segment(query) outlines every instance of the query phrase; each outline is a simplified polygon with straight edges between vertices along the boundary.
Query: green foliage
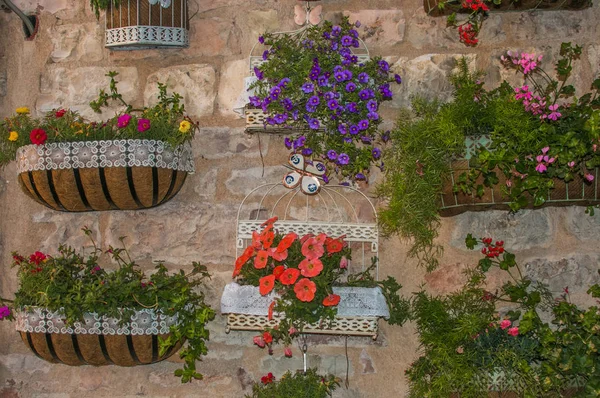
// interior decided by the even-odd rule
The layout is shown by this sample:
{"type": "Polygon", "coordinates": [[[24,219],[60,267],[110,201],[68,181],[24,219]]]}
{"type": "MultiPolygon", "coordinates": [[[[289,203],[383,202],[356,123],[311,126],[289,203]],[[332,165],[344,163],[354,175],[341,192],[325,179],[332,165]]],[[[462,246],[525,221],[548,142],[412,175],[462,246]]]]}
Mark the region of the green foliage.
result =
{"type": "MultiPolygon", "coordinates": [[[[416,293],[411,303],[412,315],[416,323],[422,350],[421,355],[406,372],[410,381],[410,397],[446,397],[456,395],[477,398],[488,395],[493,378],[500,381],[492,383],[504,391],[511,391],[522,397],[559,397],[566,389],[580,397],[596,397],[600,375],[600,356],[597,351],[600,335],[600,313],[595,305],[583,310],[568,301],[568,288],[559,299],[554,299],[545,285],[537,284],[522,276],[513,254],[505,251],[502,242],[494,242],[488,238],[477,240],[469,234],[466,240],[467,247],[471,249],[480,248],[485,256],[476,269],[467,270],[468,281],[461,290],[441,296],[433,296],[423,291],[416,293]],[[486,273],[491,268],[502,270],[510,278],[495,292],[485,291],[486,273]],[[541,312],[552,316],[551,324],[545,323],[540,316],[541,312]],[[499,304],[505,309],[501,318],[498,314],[499,304]]],[[[590,288],[591,295],[600,294],[600,286],[595,285],[590,288]]]]}
{"type": "Polygon", "coordinates": [[[293,374],[289,371],[284,374],[279,381],[275,381],[271,373],[264,377],[262,383],[254,383],[253,388],[252,395],[247,395],[248,398],[323,398],[330,397],[332,393],[340,383],[339,379],[332,375],[322,376],[316,373],[316,369],[308,369],[305,374],[299,371],[293,374]]]}
{"type": "MultiPolygon", "coordinates": [[[[100,10],[106,10],[111,3],[111,0],[90,0],[90,5],[95,13],[97,19],[99,19],[99,16],[100,10]]],[[[113,1],[115,7],[119,7],[119,0],[112,0],[112,3],[113,1]]]]}
{"type": "Polygon", "coordinates": [[[99,256],[103,253],[94,243],[89,229],[83,228],[84,232],[92,240],[93,250],[87,257],[64,245],[59,246],[57,255],[49,256],[36,251],[29,259],[13,253],[14,265],[17,269],[20,285],[12,305],[15,309],[27,311],[30,307],[40,307],[63,314],[68,325],[81,320],[86,312],[115,318],[126,324],[136,310],[151,308],[169,316],[177,316],[177,323],[171,327],[171,335],[166,339],[160,338],[160,355],[164,354],[170,348],[187,338],[187,345],[180,350],[179,354],[185,365],[174,373],[184,382],[203,376],[196,372],[195,361],[207,352],[206,342],[210,336],[206,325],[216,314],[204,301],[204,294],[196,290],[210,277],[205,266],[194,262],[192,271],[187,274],[182,270],[170,275],[166,267],[161,263],[156,266],[156,271],[147,277],[131,259],[126,249],[110,247],[107,252],[118,265],[116,270],[108,271],[99,266],[99,256]]]}
{"type": "Polygon", "coordinates": [[[15,159],[16,152],[19,147],[32,144],[30,134],[33,129],[43,129],[47,137],[45,143],[61,142],[134,139],[144,139],[164,141],[173,147],[180,145],[193,138],[198,125],[184,114],[185,110],[181,103],[182,97],[177,93],[168,96],[165,84],[158,83],[159,92],[157,105],[141,109],[135,109],[124,101],[121,95],[118,91],[116,77],[119,73],[111,71],[106,76],[110,78],[109,93],[104,90],[100,90],[99,97],[90,103],[90,108],[99,113],[103,107],[109,106],[111,101],[116,101],[126,107],[124,111],[103,123],[88,122],[74,110],[56,109],[46,113],[42,118],[35,119],[30,116],[28,108],[18,108],[16,115],[4,119],[0,124],[0,167],[15,159]],[[141,119],[147,119],[151,127],[145,131],[139,131],[138,124],[141,119]],[[126,126],[119,126],[119,118],[124,115],[130,115],[131,119],[126,126]]]}
{"type": "Polygon", "coordinates": [[[250,87],[255,89],[256,95],[250,98],[250,105],[261,109],[268,114],[264,124],[290,128],[290,134],[297,140],[286,139],[286,145],[295,152],[304,152],[329,164],[328,173],[339,173],[346,179],[365,179],[360,174],[367,174],[371,163],[380,164],[379,155],[373,153],[380,136],[378,128],[382,120],[377,112],[381,103],[392,98],[390,83],[395,81],[400,83],[400,77],[393,78],[389,72],[389,64],[380,57],[373,57],[366,61],[360,60],[350,50],[359,47],[357,28],[344,16],[338,26],[326,21],[291,34],[267,33],[260,38],[268,48],[263,55],[264,62],[254,69],[259,79],[250,87]],[[354,89],[348,89],[349,84],[354,85],[354,89]]]}

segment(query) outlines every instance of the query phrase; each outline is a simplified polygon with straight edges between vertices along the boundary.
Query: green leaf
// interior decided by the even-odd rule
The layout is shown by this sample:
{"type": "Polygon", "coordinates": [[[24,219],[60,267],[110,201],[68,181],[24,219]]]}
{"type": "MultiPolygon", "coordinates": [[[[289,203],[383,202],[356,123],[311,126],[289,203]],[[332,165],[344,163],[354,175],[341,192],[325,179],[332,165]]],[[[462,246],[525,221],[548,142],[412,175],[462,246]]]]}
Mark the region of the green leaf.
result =
{"type": "Polygon", "coordinates": [[[473,250],[475,246],[476,246],[478,242],[476,238],[473,237],[471,233],[469,233],[465,239],[465,243],[467,248],[471,250],[473,250]]]}
{"type": "Polygon", "coordinates": [[[493,264],[491,259],[486,257],[487,258],[480,259],[478,263],[479,265],[479,266],[483,272],[487,272],[492,266],[493,264]]]}

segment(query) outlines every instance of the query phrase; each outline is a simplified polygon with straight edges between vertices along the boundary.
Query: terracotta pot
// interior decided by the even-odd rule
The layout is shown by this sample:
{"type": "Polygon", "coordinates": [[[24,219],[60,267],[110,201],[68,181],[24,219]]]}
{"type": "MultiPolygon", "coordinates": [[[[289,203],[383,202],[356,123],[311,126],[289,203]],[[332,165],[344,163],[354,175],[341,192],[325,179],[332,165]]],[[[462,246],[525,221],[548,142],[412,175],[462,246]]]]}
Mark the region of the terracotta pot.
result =
{"type": "Polygon", "coordinates": [[[173,198],[182,187],[188,174],[194,171],[193,160],[190,145],[182,145],[173,150],[163,142],[143,140],[121,140],[119,141],[102,141],[80,142],[23,146],[17,152],[17,163],[18,180],[24,193],[39,203],[52,209],[71,212],[112,210],[134,210],[150,208],[163,204],[173,198]]]}
{"type": "MultiPolygon", "coordinates": [[[[518,1],[502,0],[501,4],[497,5],[490,1],[485,0],[485,4],[489,7],[491,12],[498,11],[520,11],[543,10],[578,10],[591,7],[593,1],[587,0],[524,0],[518,1]]],[[[470,10],[462,7],[462,2],[446,2],[444,9],[442,11],[437,7],[441,0],[423,0],[424,9],[427,14],[434,16],[449,15],[454,12],[470,12],[470,10]]]]}
{"type": "MultiPolygon", "coordinates": [[[[473,194],[453,193],[453,181],[457,181],[460,175],[469,169],[468,160],[460,160],[452,163],[452,172],[443,184],[440,199],[440,216],[453,216],[468,211],[482,211],[495,209],[508,210],[510,200],[502,191],[502,187],[505,187],[506,180],[504,174],[497,169],[496,173],[500,182],[491,188],[485,188],[484,195],[480,198],[473,194]]],[[[598,183],[600,173],[597,168],[594,172],[594,181],[590,184],[577,174],[574,180],[567,183],[560,179],[554,179],[554,186],[545,204],[538,207],[551,206],[569,206],[573,205],[584,206],[600,204],[600,187],[598,183]]],[[[483,183],[482,179],[476,183],[483,183]]],[[[533,208],[532,204],[527,208],[533,208]]]]}

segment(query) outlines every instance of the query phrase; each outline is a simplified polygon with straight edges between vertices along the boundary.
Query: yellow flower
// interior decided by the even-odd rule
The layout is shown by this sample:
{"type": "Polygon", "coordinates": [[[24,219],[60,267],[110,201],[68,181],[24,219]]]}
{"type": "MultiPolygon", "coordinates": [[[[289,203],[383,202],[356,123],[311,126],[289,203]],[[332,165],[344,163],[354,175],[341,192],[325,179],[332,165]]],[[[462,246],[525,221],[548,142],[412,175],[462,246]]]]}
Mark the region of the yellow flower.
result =
{"type": "Polygon", "coordinates": [[[9,136],[8,140],[13,142],[17,140],[19,135],[18,134],[16,131],[11,131],[9,136]]]}
{"type": "Polygon", "coordinates": [[[179,131],[182,133],[186,133],[190,130],[191,126],[191,124],[188,120],[184,120],[180,122],[179,131]]]}
{"type": "Polygon", "coordinates": [[[25,107],[20,107],[16,109],[16,113],[19,114],[29,114],[30,112],[29,108],[25,107]]]}

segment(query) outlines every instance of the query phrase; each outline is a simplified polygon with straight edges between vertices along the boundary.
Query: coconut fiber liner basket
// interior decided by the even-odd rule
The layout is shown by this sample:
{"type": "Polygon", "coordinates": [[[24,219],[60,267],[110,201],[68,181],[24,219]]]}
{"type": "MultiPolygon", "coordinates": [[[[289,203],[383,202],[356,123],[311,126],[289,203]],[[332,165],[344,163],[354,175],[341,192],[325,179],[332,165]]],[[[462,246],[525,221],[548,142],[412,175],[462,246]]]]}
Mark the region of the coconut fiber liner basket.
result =
{"type": "Polygon", "coordinates": [[[169,337],[169,327],[173,320],[165,317],[141,311],[136,313],[136,317],[145,319],[140,322],[132,321],[120,327],[116,319],[106,318],[100,319],[88,314],[84,323],[77,323],[71,327],[67,327],[61,320],[59,315],[50,313],[41,309],[37,309],[33,312],[17,313],[17,321],[16,328],[26,346],[38,357],[52,363],[60,363],[72,366],[89,365],[100,366],[107,365],[130,366],[149,364],[164,360],[176,352],[182,346],[180,342],[166,351],[163,355],[159,355],[159,337],[164,338],[169,337]]]}
{"type": "Polygon", "coordinates": [[[17,164],[18,180],[24,193],[36,201],[54,210],[74,212],[109,210],[134,210],[150,208],[163,204],[174,197],[182,187],[188,174],[194,172],[193,158],[190,145],[186,144],[173,148],[161,141],[145,140],[120,140],[118,141],[96,141],[57,143],[38,145],[30,145],[19,148],[17,152],[17,164]]]}
{"type": "MultiPolygon", "coordinates": [[[[468,195],[460,192],[454,193],[453,188],[460,175],[469,170],[468,160],[459,160],[452,162],[450,174],[443,184],[439,203],[441,216],[453,216],[468,211],[482,211],[495,209],[504,210],[509,210],[510,198],[502,191],[506,184],[506,178],[500,170],[496,172],[499,182],[491,188],[485,187],[483,197],[478,197],[474,194],[468,195]]],[[[542,206],[587,206],[600,204],[600,188],[598,184],[600,173],[598,169],[594,169],[592,173],[595,179],[591,182],[585,181],[579,174],[571,181],[567,183],[557,178],[553,180],[554,186],[542,206]]],[[[482,179],[476,184],[483,184],[482,179]]],[[[533,208],[532,204],[527,208],[533,208]]]]}

